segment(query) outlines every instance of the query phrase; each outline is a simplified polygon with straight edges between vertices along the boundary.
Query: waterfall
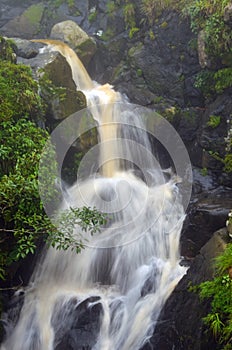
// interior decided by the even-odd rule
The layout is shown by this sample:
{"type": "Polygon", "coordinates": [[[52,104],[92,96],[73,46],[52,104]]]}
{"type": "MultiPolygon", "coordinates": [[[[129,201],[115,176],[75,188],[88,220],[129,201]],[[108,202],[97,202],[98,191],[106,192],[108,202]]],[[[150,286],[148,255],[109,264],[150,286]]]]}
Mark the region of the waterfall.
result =
{"type": "MultiPolygon", "coordinates": [[[[1,348],[3,350],[72,350],[82,349],[103,350],[138,350],[150,339],[162,307],[175,286],[186,271],[184,267],[180,266],[179,241],[184,215],[184,210],[177,183],[177,177],[163,171],[154,157],[149,135],[145,132],[140,112],[108,84],[101,86],[92,81],[73,51],[66,45],[57,41],[41,40],[62,54],[71,66],[73,77],[78,89],[82,89],[87,98],[89,108],[98,124],[99,138],[99,150],[98,169],[94,176],[81,177],[68,189],[61,210],[71,207],[81,207],[86,204],[110,215],[108,221],[99,234],[85,233],[88,243],[79,255],[72,251],[59,251],[51,247],[44,252],[43,258],[37,266],[25,294],[25,300],[18,319],[11,322],[5,314],[7,337],[1,348]],[[82,319],[83,313],[89,313],[92,330],[82,319]],[[79,344],[82,334],[91,339],[88,344],[79,344]]],[[[78,236],[80,229],[76,228],[74,235],[78,236]]]]}

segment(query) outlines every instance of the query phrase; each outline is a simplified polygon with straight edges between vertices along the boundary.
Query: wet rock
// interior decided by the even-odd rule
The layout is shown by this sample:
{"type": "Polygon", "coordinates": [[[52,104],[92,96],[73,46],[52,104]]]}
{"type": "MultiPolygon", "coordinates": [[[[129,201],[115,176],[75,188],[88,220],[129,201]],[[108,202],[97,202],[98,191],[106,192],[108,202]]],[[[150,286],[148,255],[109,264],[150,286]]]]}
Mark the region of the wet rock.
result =
{"type": "MultiPolygon", "coordinates": [[[[59,52],[52,52],[44,46],[45,49],[33,58],[29,59],[20,58],[19,61],[27,65],[30,65],[34,73],[36,79],[40,79],[41,93],[48,106],[47,115],[47,123],[50,124],[57,120],[63,119],[68,116],[81,109],[86,107],[86,99],[84,94],[80,91],[76,91],[76,86],[72,78],[72,74],[71,69],[65,58],[59,52]],[[52,85],[50,85],[49,80],[51,81],[52,85]]],[[[31,47],[35,47],[36,51],[38,43],[30,43],[31,47]]],[[[24,51],[21,55],[25,56],[26,52],[24,51]]],[[[19,42],[19,49],[21,46],[21,42],[19,42]]]]}
{"type": "Polygon", "coordinates": [[[225,226],[226,221],[229,211],[232,206],[232,190],[230,189],[221,187],[215,188],[215,183],[208,183],[208,190],[202,192],[193,197],[188,210],[188,214],[184,223],[181,239],[181,254],[190,258],[195,257],[199,252],[201,248],[212,236],[212,232],[225,226]]]}
{"type": "Polygon", "coordinates": [[[17,56],[28,59],[36,57],[39,53],[39,51],[43,46],[43,44],[38,43],[34,43],[28,40],[19,38],[11,38],[15,44],[16,46],[16,52],[17,56]]]}
{"type": "MultiPolygon", "coordinates": [[[[68,316],[64,324],[55,324],[52,319],[52,325],[56,333],[57,328],[59,331],[55,335],[54,343],[55,345],[54,350],[91,350],[96,343],[98,334],[100,329],[100,319],[102,312],[102,307],[99,297],[91,297],[76,306],[75,305],[77,301],[73,299],[68,303],[73,302],[73,308],[70,309],[68,316]]],[[[63,319],[65,311],[64,309],[61,309],[62,316],[58,317],[54,317],[54,320],[58,320],[63,319]]]]}
{"type": "Polygon", "coordinates": [[[210,310],[210,305],[208,301],[200,301],[198,294],[191,291],[191,287],[200,283],[213,277],[213,259],[224,250],[225,242],[229,239],[225,229],[222,229],[215,233],[206,245],[202,248],[200,252],[194,260],[186,275],[181,280],[167,301],[159,317],[156,328],[153,335],[149,341],[141,350],[150,350],[154,349],[171,350],[175,349],[182,350],[190,349],[193,350],[211,350],[216,348],[213,337],[207,335],[202,319],[210,310]]]}
{"type": "Polygon", "coordinates": [[[189,78],[201,69],[198,62],[197,51],[195,51],[187,45],[193,37],[186,21],[179,18],[177,14],[166,12],[151,28],[154,35],[154,39],[150,38],[149,30],[145,27],[140,30],[133,39],[129,39],[126,29],[103,44],[98,39],[98,49],[91,63],[91,74],[97,81],[104,82],[108,81],[118,89],[130,97],[131,101],[137,103],[141,101],[143,105],[152,106],[153,102],[150,96],[147,100],[146,96],[152,95],[159,96],[170,99],[175,103],[182,105],[194,103],[194,105],[203,104],[200,100],[200,93],[194,86],[194,80],[189,78]],[[115,48],[118,42],[122,43],[118,53],[111,49],[111,42],[115,48]],[[161,24],[167,22],[167,27],[161,24]],[[107,52],[106,56],[103,52],[107,52]],[[142,96],[139,98],[140,92],[142,96]]]}
{"type": "Polygon", "coordinates": [[[66,42],[78,55],[85,65],[87,65],[94,54],[96,50],[96,44],[93,38],[92,38],[74,22],[70,20],[66,20],[68,21],[61,22],[54,25],[51,31],[50,38],[60,40],[66,42]]]}

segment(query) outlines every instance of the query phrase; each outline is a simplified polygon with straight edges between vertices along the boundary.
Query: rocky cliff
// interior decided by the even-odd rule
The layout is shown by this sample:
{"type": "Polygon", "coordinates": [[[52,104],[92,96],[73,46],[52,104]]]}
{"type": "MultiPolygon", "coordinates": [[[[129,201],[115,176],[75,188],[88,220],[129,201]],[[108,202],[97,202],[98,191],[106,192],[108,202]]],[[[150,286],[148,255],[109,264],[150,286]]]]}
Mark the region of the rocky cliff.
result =
{"type": "MultiPolygon", "coordinates": [[[[143,22],[144,16],[138,11],[134,13],[134,27],[128,25],[130,18],[126,18],[122,6],[104,0],[74,1],[24,1],[22,5],[18,0],[2,1],[0,19],[0,34],[14,39],[18,62],[22,62],[29,65],[34,69],[39,66],[44,66],[38,50],[42,44],[28,42],[28,39],[48,38],[65,40],[79,54],[92,78],[101,83],[109,83],[115,86],[115,89],[127,95],[130,101],[156,110],[172,123],[182,138],[188,150],[194,170],[193,193],[182,235],[182,254],[190,263],[197,256],[187,277],[183,280],[169,300],[160,317],[160,324],[166,322],[168,340],[164,340],[164,329],[158,326],[156,334],[145,348],[172,349],[171,339],[180,337],[181,330],[186,333],[176,346],[178,350],[186,348],[186,340],[197,323],[200,328],[202,312],[194,310],[196,304],[195,297],[187,292],[189,282],[196,279],[199,283],[204,277],[205,271],[202,266],[204,255],[201,249],[212,236],[214,232],[224,226],[228,212],[232,205],[232,174],[223,170],[226,142],[231,126],[232,109],[230,88],[210,98],[197,88],[196,81],[198,74],[203,71],[201,59],[202,55],[197,44],[197,37],[192,33],[188,18],[183,18],[178,12],[165,10],[151,23],[143,22]],[[188,327],[182,327],[186,319],[186,307],[191,308],[194,315],[188,318],[188,327]],[[84,32],[76,33],[76,23],[84,32]],[[80,43],[76,45],[76,37],[81,37],[80,43]],[[159,339],[158,347],[155,339],[159,339]],[[132,33],[132,28],[138,28],[132,33]]],[[[57,52],[52,59],[50,67],[46,64],[47,69],[57,85],[70,89],[76,97],[69,69],[61,56],[57,52]],[[63,78],[68,76],[67,81],[63,78]]],[[[52,121],[64,118],[77,107],[73,102],[73,95],[69,95],[71,105],[68,100],[65,106],[57,105],[54,100],[47,115],[52,121]]],[[[201,331],[197,343],[190,349],[201,350],[201,331]]],[[[83,106],[85,102],[80,92],[78,96],[83,106]]],[[[136,0],[135,4],[139,5],[140,1],[136,0]]],[[[44,55],[44,63],[48,60],[44,55]]]]}

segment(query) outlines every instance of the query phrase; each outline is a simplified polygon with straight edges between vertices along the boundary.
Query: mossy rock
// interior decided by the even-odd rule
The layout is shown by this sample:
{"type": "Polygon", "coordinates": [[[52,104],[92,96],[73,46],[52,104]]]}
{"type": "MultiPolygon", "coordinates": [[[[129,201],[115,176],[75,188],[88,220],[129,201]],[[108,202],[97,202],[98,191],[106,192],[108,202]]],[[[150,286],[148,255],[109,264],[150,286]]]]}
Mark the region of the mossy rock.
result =
{"type": "Polygon", "coordinates": [[[89,38],[78,46],[77,47],[75,50],[77,53],[82,62],[86,65],[88,64],[91,58],[95,52],[96,50],[96,45],[92,38],[89,37],[89,38]]]}
{"type": "Polygon", "coordinates": [[[58,23],[56,23],[53,27],[50,35],[52,39],[61,40],[68,44],[78,55],[84,64],[87,65],[94,54],[96,50],[96,44],[93,38],[92,38],[81,28],[73,21],[68,20],[58,23]]]}
{"type": "Polygon", "coordinates": [[[54,53],[54,57],[48,64],[44,66],[45,78],[42,82],[43,96],[48,105],[50,114],[53,119],[63,119],[76,112],[86,107],[86,98],[84,94],[80,91],[76,91],[76,86],[72,78],[72,74],[71,69],[66,60],[63,56],[58,53],[54,53]]]}
{"type": "Polygon", "coordinates": [[[14,46],[12,42],[0,36],[0,60],[4,60],[8,61],[15,64],[17,59],[13,49],[13,45],[14,46]]]}
{"type": "Polygon", "coordinates": [[[40,32],[41,26],[41,22],[45,9],[45,7],[43,3],[39,3],[30,6],[19,16],[16,17],[8,22],[3,28],[4,34],[10,37],[11,36],[15,36],[16,32],[19,37],[26,38],[30,39],[34,37],[40,32]]]}
{"type": "Polygon", "coordinates": [[[131,50],[128,51],[128,55],[129,59],[131,59],[136,55],[140,54],[143,49],[144,46],[142,42],[139,42],[139,43],[129,49],[131,50]]]}

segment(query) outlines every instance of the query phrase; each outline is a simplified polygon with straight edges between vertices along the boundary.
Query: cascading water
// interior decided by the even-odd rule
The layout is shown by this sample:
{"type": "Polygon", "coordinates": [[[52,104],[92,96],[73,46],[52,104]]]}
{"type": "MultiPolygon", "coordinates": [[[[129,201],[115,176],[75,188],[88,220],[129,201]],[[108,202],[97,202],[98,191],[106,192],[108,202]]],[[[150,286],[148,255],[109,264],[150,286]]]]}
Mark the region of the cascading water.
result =
{"type": "MultiPolygon", "coordinates": [[[[148,136],[144,131],[139,112],[108,85],[100,86],[91,81],[87,73],[72,50],[62,43],[46,40],[44,41],[65,56],[71,67],[74,80],[78,88],[83,90],[87,97],[88,105],[93,107],[93,116],[99,124],[100,148],[99,170],[96,176],[81,178],[67,192],[61,210],[72,207],[92,206],[103,212],[110,214],[107,224],[100,233],[93,236],[87,233],[88,244],[80,254],[70,251],[58,251],[51,247],[44,253],[44,257],[36,268],[30,283],[31,287],[26,290],[24,303],[18,321],[11,325],[5,316],[7,336],[1,350],[74,350],[81,349],[106,350],[138,350],[147,342],[153,331],[162,306],[185,271],[179,264],[179,238],[184,216],[184,212],[175,177],[166,177],[152,155],[152,151],[148,136]],[[98,306],[98,326],[96,335],[89,345],[79,344],[80,332],[75,325],[81,317],[83,304],[86,310],[92,310],[98,306]]],[[[74,235],[78,236],[78,227],[74,235]]],[[[86,332],[86,328],[82,327],[82,332],[86,332]]]]}

